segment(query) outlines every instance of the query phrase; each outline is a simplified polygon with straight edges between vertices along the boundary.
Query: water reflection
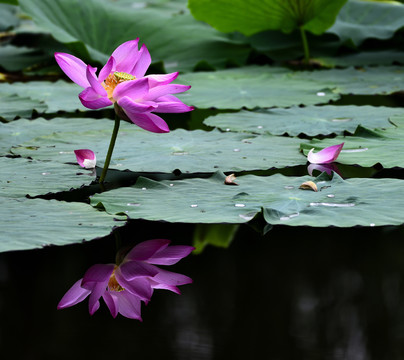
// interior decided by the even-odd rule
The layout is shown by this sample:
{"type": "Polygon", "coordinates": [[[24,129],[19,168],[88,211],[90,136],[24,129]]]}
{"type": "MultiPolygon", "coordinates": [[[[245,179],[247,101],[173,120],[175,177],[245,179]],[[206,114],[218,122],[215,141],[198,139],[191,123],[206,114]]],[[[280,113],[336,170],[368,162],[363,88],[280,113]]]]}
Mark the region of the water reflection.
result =
{"type": "MultiPolygon", "coordinates": [[[[121,356],[148,359],[397,359],[403,358],[404,321],[402,280],[404,275],[404,253],[403,228],[385,228],[317,229],[301,227],[274,226],[264,238],[248,226],[239,226],[236,238],[227,249],[206,246],[202,254],[188,257],[169,269],[189,275],[194,281],[193,285],[183,287],[181,296],[168,292],[156,292],[151,302],[142,309],[143,324],[120,316],[113,320],[106,307],[101,307],[95,316],[90,316],[85,305],[57,311],[56,306],[70,284],[95,263],[114,262],[114,239],[110,237],[81,245],[48,248],[41,250],[0,254],[0,317],[0,349],[13,349],[15,359],[79,359],[117,357],[121,356]]],[[[139,240],[168,237],[176,244],[190,244],[194,228],[190,225],[157,224],[133,222],[131,227],[121,230],[124,239],[136,232],[139,240]]]]}
{"type": "Polygon", "coordinates": [[[333,171],[334,172],[335,172],[342,177],[337,165],[335,163],[323,164],[316,164],[310,163],[307,168],[307,171],[310,176],[314,176],[313,175],[314,170],[316,170],[320,172],[320,173],[325,172],[329,175],[331,176],[333,171]]]}
{"type": "Polygon", "coordinates": [[[89,297],[89,311],[92,316],[100,307],[100,299],[103,299],[114,319],[119,313],[125,317],[142,321],[141,314],[141,302],[148,303],[151,299],[154,290],[162,289],[181,294],[177,286],[192,283],[192,279],[184,275],[162,269],[154,265],[172,265],[190,254],[194,247],[181,245],[169,245],[171,241],[164,239],[154,239],[141,242],[132,248],[122,248],[117,252],[116,263],[91,265],[82,278],[75,282],[59,302],[58,309],[62,309],[73,306],[89,297]]]}

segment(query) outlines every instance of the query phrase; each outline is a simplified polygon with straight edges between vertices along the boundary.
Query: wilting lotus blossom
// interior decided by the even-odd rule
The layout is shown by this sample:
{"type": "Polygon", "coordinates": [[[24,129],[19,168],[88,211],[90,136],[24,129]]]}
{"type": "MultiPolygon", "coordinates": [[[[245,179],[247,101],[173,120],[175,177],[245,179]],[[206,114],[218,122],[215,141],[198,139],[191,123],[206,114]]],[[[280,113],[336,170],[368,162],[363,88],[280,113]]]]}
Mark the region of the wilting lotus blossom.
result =
{"type": "Polygon", "coordinates": [[[161,269],[154,265],[171,265],[188,255],[194,248],[190,246],[169,246],[170,240],[157,239],[143,242],[135,246],[123,259],[118,265],[112,264],[96,264],[89,268],[83,277],[74,284],[63,297],[58,305],[58,309],[69,307],[81,302],[89,296],[89,311],[92,316],[100,306],[99,298],[103,298],[114,318],[119,313],[123,316],[141,321],[141,301],[147,303],[150,299],[154,289],[166,289],[180,294],[177,286],[191,283],[192,279],[184,275],[161,269]]]}
{"type": "Polygon", "coordinates": [[[66,53],[55,53],[55,58],[60,67],[71,80],[83,88],[83,91],[79,94],[79,98],[84,106],[91,109],[97,109],[114,105],[117,113],[122,118],[128,119],[142,128],[152,132],[162,133],[170,131],[164,119],[153,113],[178,113],[192,111],[193,107],[187,105],[171,94],[180,93],[189,90],[190,86],[175,84],[170,83],[178,76],[178,72],[162,75],[152,75],[144,76],[151,63],[151,57],[148,50],[144,44],[138,49],[139,38],[122,44],[114,51],[107,62],[97,75],[97,68],[87,65],[77,57],[66,53]]]}
{"type": "Polygon", "coordinates": [[[82,167],[87,169],[91,169],[95,168],[96,164],[96,156],[94,152],[92,150],[88,149],[81,149],[77,150],[74,150],[78,164],[82,167]]]}
{"type": "Polygon", "coordinates": [[[310,163],[317,164],[325,164],[330,163],[336,160],[339,155],[344,144],[345,143],[340,143],[342,144],[335,145],[328,147],[327,147],[316,153],[313,153],[314,148],[310,150],[307,156],[307,158],[310,163]]]}

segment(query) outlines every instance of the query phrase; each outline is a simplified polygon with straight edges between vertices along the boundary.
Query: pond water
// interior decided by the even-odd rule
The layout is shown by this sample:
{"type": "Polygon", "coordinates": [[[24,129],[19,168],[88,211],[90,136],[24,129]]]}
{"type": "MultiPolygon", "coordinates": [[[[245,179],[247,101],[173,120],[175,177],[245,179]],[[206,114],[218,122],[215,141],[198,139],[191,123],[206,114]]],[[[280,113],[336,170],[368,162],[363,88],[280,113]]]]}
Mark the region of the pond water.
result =
{"type": "MultiPolygon", "coordinates": [[[[93,316],[89,316],[87,301],[67,309],[56,310],[57,304],[66,291],[92,264],[113,262],[115,255],[115,240],[113,236],[82,244],[62,247],[48,247],[41,250],[0,253],[0,345],[2,350],[11,349],[14,359],[79,359],[119,357],[149,359],[353,359],[402,359],[404,355],[404,255],[404,227],[344,228],[316,228],[276,226],[264,236],[250,226],[245,225],[240,227],[231,245],[226,249],[207,246],[201,254],[189,256],[169,269],[193,277],[194,284],[181,286],[182,295],[164,291],[157,291],[148,305],[142,307],[143,322],[127,319],[119,315],[113,319],[104,303],[93,316]]],[[[132,221],[122,232],[122,239],[136,242],[154,238],[168,238],[179,244],[191,244],[194,225],[132,221]]]]}

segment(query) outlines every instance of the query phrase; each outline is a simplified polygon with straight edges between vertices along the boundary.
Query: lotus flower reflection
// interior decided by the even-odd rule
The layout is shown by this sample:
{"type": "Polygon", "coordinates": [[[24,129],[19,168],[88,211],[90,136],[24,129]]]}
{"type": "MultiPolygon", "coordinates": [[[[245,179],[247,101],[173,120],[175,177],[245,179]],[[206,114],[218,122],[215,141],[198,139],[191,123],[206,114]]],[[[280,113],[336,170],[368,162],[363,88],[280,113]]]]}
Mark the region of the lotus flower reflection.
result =
{"type": "Polygon", "coordinates": [[[82,167],[87,169],[91,169],[95,168],[96,164],[96,157],[93,151],[88,149],[80,149],[78,150],[74,150],[78,164],[82,167]]]}
{"type": "Polygon", "coordinates": [[[190,86],[175,84],[170,83],[178,76],[178,72],[161,75],[152,75],[144,76],[151,63],[151,57],[148,50],[144,44],[138,49],[139,38],[122,44],[114,51],[107,62],[97,75],[97,68],[87,65],[77,57],[66,53],[55,53],[55,59],[62,70],[71,80],[84,89],[79,95],[79,99],[85,107],[92,109],[100,109],[114,104],[117,113],[121,118],[128,119],[145,130],[158,133],[169,132],[168,126],[164,120],[154,113],[178,113],[192,111],[193,107],[187,105],[171,94],[180,93],[189,90],[190,86]]]}
{"type": "Polygon", "coordinates": [[[124,258],[119,265],[111,264],[96,264],[89,268],[82,279],[78,280],[67,292],[58,304],[58,310],[75,305],[89,297],[89,311],[92,316],[100,306],[99,300],[102,297],[114,318],[119,313],[128,318],[141,320],[141,300],[147,304],[151,297],[154,289],[166,289],[179,294],[180,292],[177,286],[191,283],[192,279],[184,275],[161,269],[154,265],[172,265],[188,255],[194,248],[190,246],[169,246],[170,240],[157,239],[143,242],[135,246],[124,258]]]}
{"type": "Polygon", "coordinates": [[[336,160],[338,157],[341,151],[344,144],[345,143],[340,143],[342,144],[335,145],[328,147],[327,147],[316,153],[313,153],[314,148],[310,150],[307,156],[307,158],[310,163],[317,164],[325,164],[330,163],[336,160]]]}

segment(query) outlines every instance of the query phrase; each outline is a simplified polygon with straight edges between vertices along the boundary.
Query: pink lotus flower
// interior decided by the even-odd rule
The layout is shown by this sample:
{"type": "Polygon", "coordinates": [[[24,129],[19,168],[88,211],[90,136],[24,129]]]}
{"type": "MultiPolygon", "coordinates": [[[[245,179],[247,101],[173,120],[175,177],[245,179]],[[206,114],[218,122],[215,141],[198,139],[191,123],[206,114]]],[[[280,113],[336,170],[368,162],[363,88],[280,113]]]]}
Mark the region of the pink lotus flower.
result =
{"type": "Polygon", "coordinates": [[[344,144],[345,143],[341,143],[341,144],[331,146],[323,149],[317,153],[313,153],[314,148],[310,150],[307,156],[307,158],[310,163],[317,164],[325,164],[330,163],[336,160],[339,155],[344,144]]]}
{"type": "Polygon", "coordinates": [[[188,255],[194,248],[190,246],[169,246],[170,240],[157,239],[143,242],[137,245],[127,254],[119,265],[111,264],[96,264],[89,268],[82,279],[78,280],[67,292],[58,304],[58,309],[69,307],[81,302],[89,296],[89,311],[92,316],[98,309],[100,305],[99,298],[103,298],[113,317],[116,317],[118,313],[128,318],[136,319],[141,321],[141,300],[148,304],[154,289],[166,289],[180,294],[177,286],[191,283],[192,279],[184,275],[161,269],[154,265],[171,265],[188,255]]]}
{"type": "Polygon", "coordinates": [[[74,150],[78,164],[82,167],[87,169],[91,169],[95,168],[96,164],[96,157],[93,151],[88,149],[80,149],[78,150],[74,150]]]}
{"type": "Polygon", "coordinates": [[[138,49],[139,38],[125,42],[114,51],[107,62],[97,75],[97,69],[84,63],[83,61],[72,55],[64,53],[55,53],[55,58],[60,67],[69,78],[84,89],[78,96],[84,106],[91,109],[97,109],[114,105],[117,113],[121,118],[128,119],[145,130],[158,133],[169,132],[168,126],[164,120],[154,113],[178,113],[192,111],[194,108],[183,103],[172,94],[180,93],[189,90],[190,86],[175,84],[169,84],[178,76],[178,72],[162,75],[152,75],[144,76],[151,62],[151,57],[145,45],[138,49]]]}

